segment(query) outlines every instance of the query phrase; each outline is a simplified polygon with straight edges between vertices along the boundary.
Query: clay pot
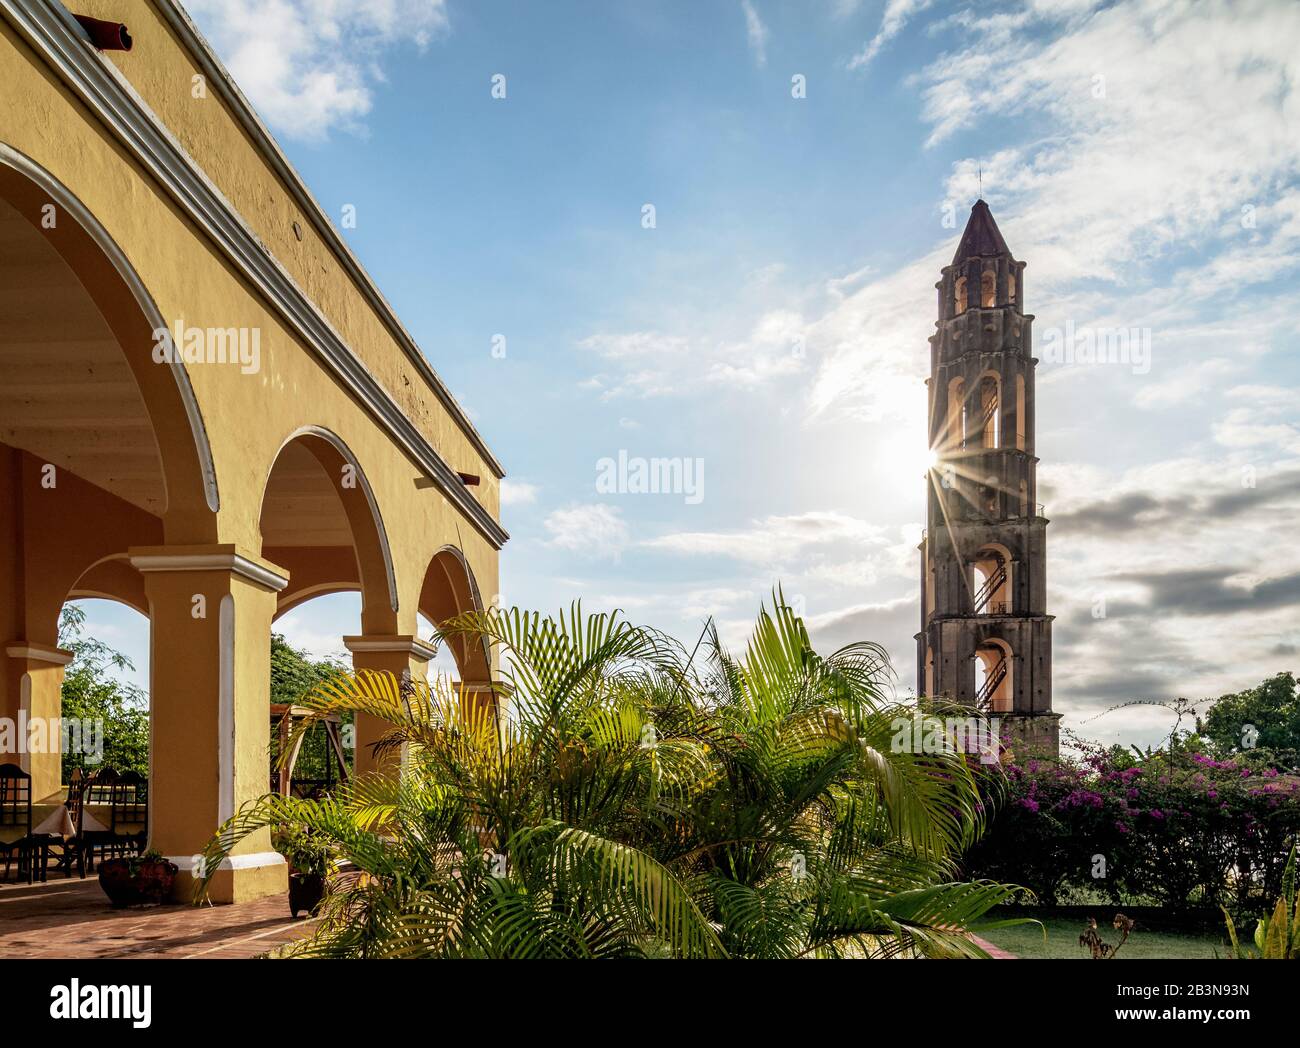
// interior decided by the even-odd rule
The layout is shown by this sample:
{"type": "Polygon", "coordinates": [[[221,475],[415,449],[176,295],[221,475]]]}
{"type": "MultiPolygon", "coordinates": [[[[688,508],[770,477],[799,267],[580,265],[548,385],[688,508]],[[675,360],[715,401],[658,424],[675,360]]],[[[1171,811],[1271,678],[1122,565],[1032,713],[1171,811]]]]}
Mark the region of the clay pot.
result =
{"type": "Polygon", "coordinates": [[[320,902],[324,892],[324,877],[318,874],[291,872],[289,878],[289,904],[292,916],[296,917],[303,910],[310,916],[320,902]]]}
{"type": "Polygon", "coordinates": [[[100,862],[98,868],[99,881],[113,908],[146,905],[159,905],[169,899],[178,868],[175,864],[165,859],[137,860],[136,873],[132,873],[132,859],[114,858],[100,862]]]}

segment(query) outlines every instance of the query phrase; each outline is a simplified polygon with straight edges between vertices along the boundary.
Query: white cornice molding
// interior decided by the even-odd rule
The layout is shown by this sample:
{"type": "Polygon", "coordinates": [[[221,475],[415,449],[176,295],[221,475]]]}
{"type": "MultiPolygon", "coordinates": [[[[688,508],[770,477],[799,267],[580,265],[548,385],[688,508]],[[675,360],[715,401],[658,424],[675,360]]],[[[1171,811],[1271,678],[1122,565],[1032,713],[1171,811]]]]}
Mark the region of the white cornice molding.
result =
{"type": "Polygon", "coordinates": [[[75,657],[75,653],[67,650],[23,642],[15,642],[5,646],[5,654],[11,658],[50,663],[57,666],[67,666],[75,657]]]}
{"type": "Polygon", "coordinates": [[[419,661],[428,662],[436,656],[437,650],[435,646],[417,637],[406,635],[364,635],[362,636],[346,636],[341,639],[344,645],[351,653],[404,653],[419,661]]]}
{"type": "MultiPolygon", "coordinates": [[[[100,121],[265,298],[343,385],[352,393],[497,550],[510,537],[497,520],[467,490],[457,473],[442,457],[352,351],[316,305],[260,241],[228,201],[114,65],[100,56],[82,37],[79,25],[57,0],[0,0],[0,12],[100,121]]],[[[441,384],[425,360],[425,368],[436,393],[441,384]]],[[[485,459],[496,463],[484,447],[485,459]]],[[[320,215],[318,205],[308,210],[320,215]]]]}
{"type": "Polygon", "coordinates": [[[220,553],[210,554],[187,554],[143,554],[133,555],[129,558],[132,566],[142,573],[176,572],[227,571],[274,592],[281,592],[288,584],[288,578],[264,566],[237,554],[220,553]]]}

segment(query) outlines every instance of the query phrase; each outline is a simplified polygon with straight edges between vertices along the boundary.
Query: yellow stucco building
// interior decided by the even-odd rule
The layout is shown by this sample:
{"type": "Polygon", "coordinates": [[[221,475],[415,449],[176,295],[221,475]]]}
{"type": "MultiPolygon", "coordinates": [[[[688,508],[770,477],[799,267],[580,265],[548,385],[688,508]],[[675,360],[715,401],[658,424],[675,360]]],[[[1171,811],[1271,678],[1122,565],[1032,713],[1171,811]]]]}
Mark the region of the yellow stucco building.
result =
{"type": "MultiPolygon", "coordinates": [[[[130,51],[97,50],[83,25],[58,0],[0,0],[0,679],[0,717],[57,718],[66,653],[58,648],[58,617],[67,599],[91,596],[123,601],[150,621],[151,771],[150,843],[185,869],[219,822],[268,787],[269,635],[275,618],[313,595],[346,590],[362,594],[357,634],[343,639],[357,666],[422,673],[432,653],[416,622],[491,603],[498,591],[499,495],[503,470],[181,9],[173,0],[77,0],[74,14],[128,24],[130,51]]],[[[286,868],[265,835],[244,844],[214,882],[214,898],[239,901],[283,889],[286,868]]],[[[24,764],[37,797],[59,790],[59,753],[23,753],[0,757],[24,764]]],[[[490,682],[489,652],[455,652],[462,680],[490,682]]],[[[363,768],[373,725],[360,724],[355,752],[363,768]]]]}

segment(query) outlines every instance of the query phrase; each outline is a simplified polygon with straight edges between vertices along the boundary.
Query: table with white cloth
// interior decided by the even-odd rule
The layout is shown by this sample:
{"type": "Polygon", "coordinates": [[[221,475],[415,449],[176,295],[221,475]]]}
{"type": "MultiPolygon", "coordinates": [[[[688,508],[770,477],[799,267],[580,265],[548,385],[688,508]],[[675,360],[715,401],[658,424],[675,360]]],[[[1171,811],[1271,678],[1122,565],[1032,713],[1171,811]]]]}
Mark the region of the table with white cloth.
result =
{"type": "MultiPolygon", "coordinates": [[[[49,846],[62,846],[64,854],[59,865],[67,867],[70,862],[69,848],[78,832],[67,803],[67,789],[65,787],[32,805],[32,839],[39,845],[40,855],[38,861],[42,880],[49,860],[49,846]]],[[[111,832],[112,809],[110,804],[86,804],[82,817],[81,833],[97,835],[99,842],[116,837],[124,838],[144,830],[144,824],[120,824],[111,832]]]]}
{"type": "MultiPolygon", "coordinates": [[[[75,836],[78,831],[72,820],[70,811],[65,803],[58,803],[54,805],[33,804],[33,822],[43,813],[48,811],[40,821],[33,826],[33,836],[56,836],[67,838],[75,836]]],[[[83,831],[98,832],[109,832],[109,828],[103,820],[111,818],[109,805],[89,805],[83,816],[83,831]]]]}

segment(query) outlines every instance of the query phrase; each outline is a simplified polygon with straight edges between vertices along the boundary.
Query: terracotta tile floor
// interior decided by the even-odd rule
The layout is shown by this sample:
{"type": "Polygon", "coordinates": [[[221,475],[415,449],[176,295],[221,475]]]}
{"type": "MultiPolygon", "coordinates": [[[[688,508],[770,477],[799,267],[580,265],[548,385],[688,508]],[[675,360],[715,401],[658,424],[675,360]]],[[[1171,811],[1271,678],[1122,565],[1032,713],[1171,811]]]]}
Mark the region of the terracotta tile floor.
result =
{"type": "Polygon", "coordinates": [[[149,909],[111,910],[97,880],[52,876],[48,883],[35,885],[0,883],[0,957],[69,958],[253,958],[305,933],[310,925],[305,919],[291,920],[285,895],[237,905],[195,907],[175,905],[149,909]]]}

